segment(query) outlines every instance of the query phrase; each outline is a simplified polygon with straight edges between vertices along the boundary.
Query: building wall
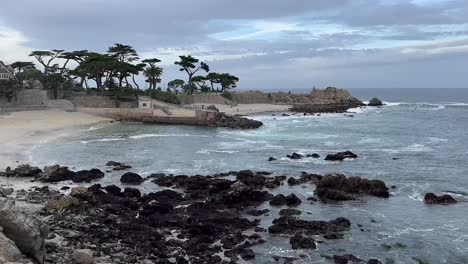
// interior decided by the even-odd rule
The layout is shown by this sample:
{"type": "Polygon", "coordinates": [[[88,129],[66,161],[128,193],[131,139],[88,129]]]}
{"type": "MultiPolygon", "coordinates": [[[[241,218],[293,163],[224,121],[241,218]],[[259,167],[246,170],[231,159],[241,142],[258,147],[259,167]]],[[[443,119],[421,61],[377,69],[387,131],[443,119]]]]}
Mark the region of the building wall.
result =
{"type": "Polygon", "coordinates": [[[110,97],[95,95],[75,95],[67,97],[66,96],[67,100],[71,101],[74,105],[78,107],[97,108],[138,108],[138,101],[124,102],[112,99],[110,97]]]}

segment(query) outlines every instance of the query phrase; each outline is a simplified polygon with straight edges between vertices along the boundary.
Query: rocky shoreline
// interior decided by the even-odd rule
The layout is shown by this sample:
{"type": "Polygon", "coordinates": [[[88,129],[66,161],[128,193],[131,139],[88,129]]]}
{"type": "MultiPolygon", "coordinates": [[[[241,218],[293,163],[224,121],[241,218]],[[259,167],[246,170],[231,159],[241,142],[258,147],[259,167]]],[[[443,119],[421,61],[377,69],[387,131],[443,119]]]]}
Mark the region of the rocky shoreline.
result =
{"type": "MultiPolygon", "coordinates": [[[[289,241],[292,249],[316,249],[318,244],[347,236],[347,231],[355,226],[362,227],[361,223],[353,223],[345,217],[328,220],[305,220],[301,218],[302,212],[295,208],[302,203],[325,203],[354,200],[364,200],[368,195],[384,199],[391,198],[390,187],[382,181],[338,174],[323,175],[304,173],[295,177],[277,176],[265,171],[253,172],[249,170],[235,171],[213,175],[169,175],[158,173],[143,177],[135,173],[127,172],[122,175],[121,182],[125,184],[123,189],[115,185],[102,186],[95,182],[104,177],[104,173],[97,169],[72,171],[65,167],[57,165],[41,169],[26,164],[0,173],[0,177],[23,178],[47,184],[59,182],[89,183],[87,187],[64,188],[55,191],[52,186],[34,187],[29,190],[9,190],[0,188],[0,240],[0,262],[28,263],[32,260],[38,263],[233,263],[256,260],[254,247],[263,243],[270,237],[277,236],[289,241]],[[259,226],[260,220],[269,213],[269,209],[259,209],[265,204],[282,209],[267,229],[259,226]],[[42,208],[32,215],[27,215],[14,205],[15,201],[30,204],[39,204],[42,208]],[[303,201],[291,191],[294,186],[314,189],[314,195],[303,201]],[[144,193],[137,187],[144,181],[150,181],[154,186],[155,192],[144,193]]],[[[363,260],[350,254],[329,256],[323,252],[316,252],[332,263],[383,263],[376,259],[363,260]]],[[[453,203],[447,196],[440,199],[429,193],[427,203],[453,203]]],[[[281,260],[285,263],[294,263],[297,259],[272,256],[272,262],[281,260]]],[[[132,167],[116,162],[109,162],[113,167],[124,170],[132,167]]]]}

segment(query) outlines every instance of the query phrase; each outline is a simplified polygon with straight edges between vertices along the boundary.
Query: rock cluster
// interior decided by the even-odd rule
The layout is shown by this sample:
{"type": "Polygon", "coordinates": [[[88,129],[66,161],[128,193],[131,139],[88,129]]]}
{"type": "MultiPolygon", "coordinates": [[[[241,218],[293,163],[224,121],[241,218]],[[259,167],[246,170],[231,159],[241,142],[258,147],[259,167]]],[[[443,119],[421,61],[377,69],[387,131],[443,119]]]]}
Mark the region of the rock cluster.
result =
{"type": "Polygon", "coordinates": [[[457,199],[456,201],[452,196],[448,195],[444,195],[438,196],[433,193],[427,193],[424,197],[424,202],[427,204],[452,204],[457,203],[457,199]]]}
{"type": "Polygon", "coordinates": [[[373,98],[369,101],[368,106],[382,106],[383,104],[383,102],[379,99],[375,97],[373,98]]]}
{"type": "Polygon", "coordinates": [[[335,154],[328,154],[325,159],[325,160],[334,161],[342,161],[345,159],[352,159],[357,158],[357,155],[350,151],[346,151],[344,152],[339,152],[335,154]]]}
{"type": "Polygon", "coordinates": [[[207,126],[218,127],[238,128],[243,129],[252,129],[262,127],[263,123],[259,121],[238,116],[233,116],[227,115],[223,113],[214,112],[213,112],[208,113],[207,122],[207,126]]]}
{"type": "Polygon", "coordinates": [[[341,174],[328,174],[321,178],[316,185],[315,194],[322,200],[328,200],[343,201],[356,199],[357,196],[362,194],[385,198],[390,197],[389,189],[383,181],[379,180],[370,180],[358,177],[347,177],[341,174]]]}
{"type": "Polygon", "coordinates": [[[98,169],[84,170],[79,171],[75,172],[68,169],[68,167],[59,165],[47,166],[42,170],[36,167],[33,167],[29,165],[20,165],[14,169],[7,168],[5,172],[0,173],[0,176],[11,177],[32,177],[36,181],[47,183],[54,183],[64,181],[72,181],[76,183],[89,182],[100,179],[104,177],[104,173],[98,169]]]}

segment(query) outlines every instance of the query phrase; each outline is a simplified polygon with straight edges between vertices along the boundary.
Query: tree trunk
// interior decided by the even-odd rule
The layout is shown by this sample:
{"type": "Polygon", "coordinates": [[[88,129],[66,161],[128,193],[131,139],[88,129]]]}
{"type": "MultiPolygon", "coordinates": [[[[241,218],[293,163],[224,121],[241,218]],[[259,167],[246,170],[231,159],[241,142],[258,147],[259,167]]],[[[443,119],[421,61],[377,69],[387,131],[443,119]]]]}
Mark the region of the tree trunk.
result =
{"type": "Polygon", "coordinates": [[[135,85],[137,88],[137,90],[140,90],[140,88],[136,81],[135,80],[135,74],[132,75],[132,80],[135,85]]]}

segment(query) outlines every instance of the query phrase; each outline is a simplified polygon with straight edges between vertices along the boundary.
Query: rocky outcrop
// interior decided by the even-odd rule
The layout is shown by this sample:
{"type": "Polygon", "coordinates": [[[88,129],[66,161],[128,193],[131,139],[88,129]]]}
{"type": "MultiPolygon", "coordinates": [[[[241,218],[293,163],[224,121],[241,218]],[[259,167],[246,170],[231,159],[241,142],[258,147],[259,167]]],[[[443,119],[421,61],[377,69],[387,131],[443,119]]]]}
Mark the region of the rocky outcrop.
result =
{"type": "Polygon", "coordinates": [[[7,167],[5,172],[0,172],[0,176],[9,177],[35,177],[43,171],[37,167],[35,167],[25,164],[27,165],[20,165],[16,168],[12,170],[10,167],[7,167]]]}
{"type": "Polygon", "coordinates": [[[322,200],[328,200],[343,201],[355,199],[361,195],[369,195],[378,197],[387,198],[390,196],[388,188],[384,182],[380,180],[370,180],[358,177],[351,177],[347,178],[345,175],[339,174],[327,174],[316,183],[315,194],[322,200]]]}
{"type": "MultiPolygon", "coordinates": [[[[40,263],[43,263],[45,258],[45,240],[49,231],[47,226],[41,223],[37,219],[27,217],[27,216],[19,211],[12,200],[8,200],[4,198],[0,198],[0,226],[3,230],[3,234],[14,243],[21,252],[40,263]]],[[[9,251],[14,253],[15,250],[10,248],[9,251]]]]}
{"type": "Polygon", "coordinates": [[[144,181],[143,177],[142,177],[138,174],[130,172],[127,172],[121,176],[120,182],[126,184],[130,184],[137,185],[143,183],[144,181]]]}
{"type": "Polygon", "coordinates": [[[344,218],[338,218],[329,222],[325,221],[311,221],[303,220],[293,217],[283,216],[274,220],[273,221],[273,225],[268,228],[269,233],[276,234],[291,234],[299,232],[305,232],[309,235],[315,235],[333,233],[337,233],[342,232],[349,229],[351,223],[348,219],[344,218]]]}
{"type": "Polygon", "coordinates": [[[294,112],[307,113],[311,114],[316,113],[342,113],[347,111],[349,109],[365,105],[363,102],[351,96],[346,90],[342,89],[338,89],[333,87],[330,87],[323,90],[314,89],[311,94],[307,96],[308,102],[306,103],[298,103],[294,104],[290,110],[294,112]]]}
{"type": "Polygon", "coordinates": [[[424,197],[424,202],[427,204],[452,204],[457,203],[457,199],[456,201],[452,196],[448,195],[444,195],[438,196],[433,193],[427,193],[424,197]]]}
{"type": "Polygon", "coordinates": [[[350,151],[346,151],[344,152],[339,152],[335,154],[328,154],[325,159],[325,160],[334,161],[342,161],[345,159],[352,159],[357,158],[357,155],[350,151]]]}
{"type": "Polygon", "coordinates": [[[75,172],[70,170],[65,166],[55,165],[46,167],[42,170],[36,167],[33,167],[29,165],[21,165],[13,170],[7,168],[5,172],[1,173],[0,172],[0,176],[13,177],[33,177],[35,181],[46,183],[55,183],[63,181],[72,181],[76,183],[89,182],[100,179],[104,177],[104,172],[100,171],[99,169],[83,170],[75,172]]]}
{"type": "Polygon", "coordinates": [[[297,206],[301,204],[302,202],[295,194],[291,194],[287,196],[285,196],[282,194],[278,194],[270,201],[270,205],[277,206],[287,205],[288,206],[297,206]]]}
{"type": "Polygon", "coordinates": [[[17,247],[12,240],[11,240],[7,237],[0,231],[0,263],[5,263],[18,262],[23,256],[17,247]]]}
{"type": "Polygon", "coordinates": [[[75,172],[69,170],[66,166],[55,165],[53,166],[49,166],[45,167],[43,172],[36,176],[36,180],[47,183],[52,183],[71,180],[75,177],[75,172]]]}
{"type": "Polygon", "coordinates": [[[123,163],[119,162],[112,161],[108,161],[106,164],[106,166],[114,167],[111,169],[115,171],[120,170],[124,170],[132,168],[132,166],[127,165],[123,163]]]}
{"type": "Polygon", "coordinates": [[[290,243],[292,247],[292,249],[316,249],[317,246],[314,239],[310,237],[303,236],[303,234],[302,233],[298,233],[290,239],[290,243]]]}
{"type": "Polygon", "coordinates": [[[246,118],[238,116],[230,116],[223,113],[211,112],[207,115],[207,126],[218,127],[238,128],[243,129],[252,129],[262,127],[263,123],[259,121],[246,118]]]}
{"type": "Polygon", "coordinates": [[[373,98],[369,101],[368,106],[383,106],[383,102],[379,99],[375,97],[373,98]]]}

